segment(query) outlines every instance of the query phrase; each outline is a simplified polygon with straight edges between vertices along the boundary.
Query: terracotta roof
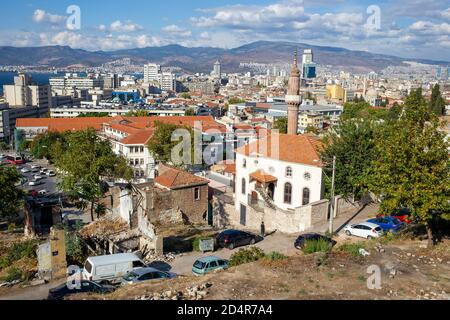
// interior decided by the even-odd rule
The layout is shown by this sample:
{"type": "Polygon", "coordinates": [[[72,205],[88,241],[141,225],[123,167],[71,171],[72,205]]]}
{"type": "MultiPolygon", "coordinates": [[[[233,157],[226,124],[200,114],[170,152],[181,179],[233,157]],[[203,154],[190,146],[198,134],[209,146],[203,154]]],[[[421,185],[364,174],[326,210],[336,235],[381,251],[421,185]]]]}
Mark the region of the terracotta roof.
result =
{"type": "Polygon", "coordinates": [[[20,118],[16,120],[16,127],[46,127],[50,131],[56,131],[60,132],[78,130],[84,130],[90,128],[100,130],[103,123],[107,122],[110,118],[102,118],[95,117],[91,118],[20,118]]]}
{"type": "Polygon", "coordinates": [[[132,134],[125,138],[121,140],[121,143],[128,145],[142,144],[146,144],[149,141],[153,134],[153,129],[146,129],[144,130],[139,131],[136,133],[132,134]]]}
{"type": "Polygon", "coordinates": [[[270,158],[287,162],[304,164],[314,166],[322,166],[322,163],[320,159],[319,150],[324,146],[318,139],[311,135],[302,135],[270,134],[254,142],[245,145],[237,149],[236,152],[246,156],[250,156],[250,153],[263,157],[270,158]]]}
{"type": "Polygon", "coordinates": [[[174,189],[192,186],[203,185],[208,184],[209,180],[199,177],[187,172],[177,169],[173,168],[169,168],[169,169],[154,179],[155,183],[170,189],[174,189]]]}
{"type": "Polygon", "coordinates": [[[250,173],[250,178],[254,180],[256,180],[262,183],[269,183],[278,181],[278,178],[275,177],[271,175],[267,174],[262,170],[259,170],[255,172],[251,174],[250,173]]]}

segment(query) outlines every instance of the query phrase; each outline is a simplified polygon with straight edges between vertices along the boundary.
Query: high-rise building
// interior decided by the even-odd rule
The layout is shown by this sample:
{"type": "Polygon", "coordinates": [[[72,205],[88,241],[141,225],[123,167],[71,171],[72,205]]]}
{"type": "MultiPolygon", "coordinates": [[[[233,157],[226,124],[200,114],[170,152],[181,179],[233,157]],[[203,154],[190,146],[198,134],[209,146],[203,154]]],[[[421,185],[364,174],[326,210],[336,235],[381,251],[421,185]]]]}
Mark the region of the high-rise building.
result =
{"type": "Polygon", "coordinates": [[[174,74],[170,72],[162,72],[159,76],[158,81],[160,85],[161,90],[166,91],[176,91],[176,80],[174,74]]]}
{"type": "Polygon", "coordinates": [[[302,62],[303,78],[306,79],[311,79],[316,78],[316,65],[314,62],[312,49],[305,49],[303,52],[302,58],[302,62]]]}
{"type": "Polygon", "coordinates": [[[162,73],[161,68],[161,66],[157,64],[151,63],[152,64],[148,64],[144,65],[144,83],[151,83],[157,81],[159,81],[160,75],[162,73]]]}
{"type": "Polygon", "coordinates": [[[288,134],[294,135],[298,135],[298,127],[299,107],[301,103],[300,88],[300,71],[298,68],[298,60],[297,49],[294,56],[294,61],[291,72],[290,79],[289,77],[287,96],[286,94],[285,100],[288,105],[288,134]]]}
{"type": "Polygon", "coordinates": [[[14,78],[14,85],[4,85],[4,94],[6,101],[12,108],[16,107],[35,106],[47,110],[51,107],[51,91],[49,85],[41,85],[33,84],[31,76],[24,74],[20,74],[14,78]]]}
{"type": "Polygon", "coordinates": [[[220,61],[217,61],[214,63],[213,74],[216,77],[221,77],[222,72],[221,69],[221,65],[220,61]]]}

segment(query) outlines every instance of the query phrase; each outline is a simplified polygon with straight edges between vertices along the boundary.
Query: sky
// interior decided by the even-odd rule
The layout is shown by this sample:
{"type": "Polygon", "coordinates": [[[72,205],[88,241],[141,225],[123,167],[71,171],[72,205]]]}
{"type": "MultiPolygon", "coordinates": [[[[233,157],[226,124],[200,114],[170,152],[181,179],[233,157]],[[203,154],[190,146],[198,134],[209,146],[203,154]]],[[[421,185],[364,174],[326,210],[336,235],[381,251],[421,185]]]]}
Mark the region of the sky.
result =
{"type": "Polygon", "coordinates": [[[64,45],[92,51],[102,50],[109,51],[121,49],[178,44],[191,47],[207,46],[211,47],[232,48],[259,40],[279,40],[345,48],[394,55],[407,58],[420,58],[450,61],[450,0],[259,0],[78,0],[15,0],[2,2],[2,13],[0,21],[0,46],[31,46],[64,45]],[[70,6],[79,8],[79,15],[73,10],[70,6]]]}

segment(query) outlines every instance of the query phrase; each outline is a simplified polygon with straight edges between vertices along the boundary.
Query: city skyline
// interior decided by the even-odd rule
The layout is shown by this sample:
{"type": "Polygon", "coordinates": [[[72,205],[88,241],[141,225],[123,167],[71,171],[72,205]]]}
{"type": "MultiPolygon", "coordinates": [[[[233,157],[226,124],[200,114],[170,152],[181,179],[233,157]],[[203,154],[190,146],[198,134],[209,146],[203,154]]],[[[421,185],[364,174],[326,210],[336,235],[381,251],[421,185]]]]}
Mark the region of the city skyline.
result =
{"type": "Polygon", "coordinates": [[[192,4],[173,0],[170,10],[162,3],[135,0],[125,5],[117,1],[100,1],[90,2],[82,0],[76,2],[65,1],[19,1],[3,4],[5,16],[0,23],[0,46],[28,46],[66,45],[91,51],[103,50],[108,51],[123,49],[178,44],[190,47],[205,46],[227,48],[235,47],[258,40],[278,40],[307,43],[313,45],[328,45],[410,58],[420,58],[447,60],[450,55],[450,5],[445,1],[436,1],[432,4],[426,3],[427,10],[420,9],[426,4],[424,0],[406,1],[338,1],[331,6],[324,1],[280,0],[250,1],[246,0],[209,1],[200,0],[192,4]],[[80,30],[69,30],[66,25],[68,17],[67,8],[73,4],[80,8],[80,30]],[[377,7],[381,11],[377,17],[377,7]]]}

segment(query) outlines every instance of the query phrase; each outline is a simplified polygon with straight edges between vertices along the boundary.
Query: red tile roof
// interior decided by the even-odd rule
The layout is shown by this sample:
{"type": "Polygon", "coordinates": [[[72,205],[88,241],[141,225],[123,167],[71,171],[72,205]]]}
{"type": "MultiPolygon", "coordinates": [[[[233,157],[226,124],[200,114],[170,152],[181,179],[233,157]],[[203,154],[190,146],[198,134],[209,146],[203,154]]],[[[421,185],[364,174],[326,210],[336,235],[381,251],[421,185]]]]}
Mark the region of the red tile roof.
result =
{"type": "Polygon", "coordinates": [[[187,172],[174,168],[169,168],[163,173],[154,179],[155,183],[164,187],[171,189],[175,189],[189,187],[193,186],[206,185],[209,183],[209,180],[199,177],[187,172]]]}
{"type": "Polygon", "coordinates": [[[319,151],[323,146],[322,142],[313,136],[309,135],[270,134],[265,137],[262,137],[258,140],[241,147],[236,150],[237,153],[247,156],[251,154],[257,154],[261,157],[270,158],[287,162],[304,164],[314,166],[322,166],[322,163],[320,159],[319,151]]]}

